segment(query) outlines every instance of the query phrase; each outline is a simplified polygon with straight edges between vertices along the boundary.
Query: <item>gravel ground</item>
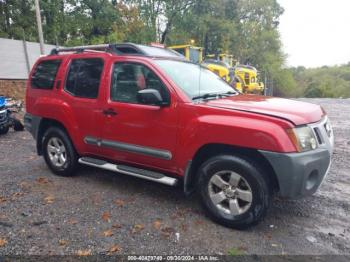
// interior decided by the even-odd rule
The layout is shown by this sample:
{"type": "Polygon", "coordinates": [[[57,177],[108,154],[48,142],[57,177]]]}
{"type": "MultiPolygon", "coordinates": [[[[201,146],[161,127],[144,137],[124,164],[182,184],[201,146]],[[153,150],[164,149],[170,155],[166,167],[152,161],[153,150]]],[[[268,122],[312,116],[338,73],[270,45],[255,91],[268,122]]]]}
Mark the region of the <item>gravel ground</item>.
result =
{"type": "Polygon", "coordinates": [[[332,254],[350,254],[350,114],[350,100],[332,99],[315,99],[306,101],[320,104],[327,110],[332,121],[336,138],[336,148],[330,173],[319,190],[314,196],[298,201],[290,201],[275,199],[266,219],[257,226],[245,231],[239,231],[225,228],[212,222],[205,217],[196,197],[186,198],[180,188],[172,188],[130,177],[89,168],[81,168],[76,177],[70,178],[56,177],[49,171],[41,157],[36,156],[34,141],[28,132],[13,133],[0,137],[0,255],[51,255],[74,254],[177,254],[309,254],[313,255],[332,254]]]}

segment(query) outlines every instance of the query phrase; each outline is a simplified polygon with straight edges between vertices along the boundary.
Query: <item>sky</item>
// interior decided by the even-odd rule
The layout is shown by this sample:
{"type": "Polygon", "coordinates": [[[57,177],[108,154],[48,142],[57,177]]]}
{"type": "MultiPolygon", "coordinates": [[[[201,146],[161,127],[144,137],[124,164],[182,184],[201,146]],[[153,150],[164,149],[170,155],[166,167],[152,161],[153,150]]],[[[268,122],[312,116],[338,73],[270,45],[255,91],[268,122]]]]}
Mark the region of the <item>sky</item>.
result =
{"type": "Polygon", "coordinates": [[[287,66],[319,67],[327,65],[347,64],[350,60],[350,0],[277,0],[285,10],[284,14],[280,17],[280,25],[279,29],[281,36],[284,51],[287,55],[287,66]]]}

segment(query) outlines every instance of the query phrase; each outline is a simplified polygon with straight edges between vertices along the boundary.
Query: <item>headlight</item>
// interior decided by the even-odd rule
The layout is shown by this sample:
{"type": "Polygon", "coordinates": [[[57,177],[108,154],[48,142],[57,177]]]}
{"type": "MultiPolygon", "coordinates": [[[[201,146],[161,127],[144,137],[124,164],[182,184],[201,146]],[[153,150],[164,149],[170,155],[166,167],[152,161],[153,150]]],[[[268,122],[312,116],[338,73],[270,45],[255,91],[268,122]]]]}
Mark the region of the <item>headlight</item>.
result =
{"type": "Polygon", "coordinates": [[[294,145],[296,146],[298,152],[303,152],[312,150],[316,149],[318,145],[317,144],[316,138],[311,128],[307,126],[302,126],[304,127],[299,127],[291,129],[288,129],[287,132],[294,145]]]}

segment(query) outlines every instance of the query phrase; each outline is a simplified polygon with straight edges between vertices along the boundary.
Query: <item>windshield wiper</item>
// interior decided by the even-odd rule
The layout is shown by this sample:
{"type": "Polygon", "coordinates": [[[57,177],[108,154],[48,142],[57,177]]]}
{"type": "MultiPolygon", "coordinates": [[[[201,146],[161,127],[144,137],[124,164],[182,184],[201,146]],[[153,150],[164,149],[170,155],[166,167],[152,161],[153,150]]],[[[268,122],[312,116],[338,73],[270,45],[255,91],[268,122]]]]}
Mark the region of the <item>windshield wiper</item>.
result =
{"type": "Polygon", "coordinates": [[[230,96],[238,94],[238,92],[232,91],[227,91],[229,92],[221,93],[220,92],[219,96],[230,96]]]}
{"type": "Polygon", "coordinates": [[[207,93],[197,96],[193,97],[192,100],[204,99],[215,98],[219,96],[221,94],[215,93],[207,93]]]}
{"type": "Polygon", "coordinates": [[[227,91],[229,92],[221,93],[207,93],[197,96],[193,97],[192,100],[205,99],[223,97],[231,96],[237,94],[237,92],[231,91],[227,91]]]}

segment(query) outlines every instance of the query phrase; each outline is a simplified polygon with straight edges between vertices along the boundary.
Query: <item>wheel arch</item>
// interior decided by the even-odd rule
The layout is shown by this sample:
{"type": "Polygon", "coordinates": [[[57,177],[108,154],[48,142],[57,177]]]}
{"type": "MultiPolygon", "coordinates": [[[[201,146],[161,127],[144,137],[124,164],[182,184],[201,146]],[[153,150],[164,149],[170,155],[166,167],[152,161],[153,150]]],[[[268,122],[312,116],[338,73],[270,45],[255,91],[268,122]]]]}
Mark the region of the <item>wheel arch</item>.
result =
{"type": "Polygon", "coordinates": [[[198,178],[198,170],[201,164],[210,158],[216,156],[226,154],[244,158],[245,159],[254,162],[268,174],[269,179],[274,191],[279,191],[279,186],[276,174],[269,162],[258,150],[254,149],[235,146],[223,144],[206,144],[197,150],[192,160],[188,162],[184,177],[184,191],[186,195],[189,195],[195,191],[197,186],[198,178]]]}
{"type": "MultiPolygon", "coordinates": [[[[37,137],[36,142],[36,144],[38,155],[42,155],[43,153],[42,143],[45,132],[51,127],[56,127],[60,128],[65,132],[66,132],[71,141],[73,141],[72,140],[69,133],[67,128],[60,122],[54,119],[46,118],[42,118],[39,125],[37,137]]],[[[73,145],[75,144],[73,143],[72,143],[73,145]]]]}

